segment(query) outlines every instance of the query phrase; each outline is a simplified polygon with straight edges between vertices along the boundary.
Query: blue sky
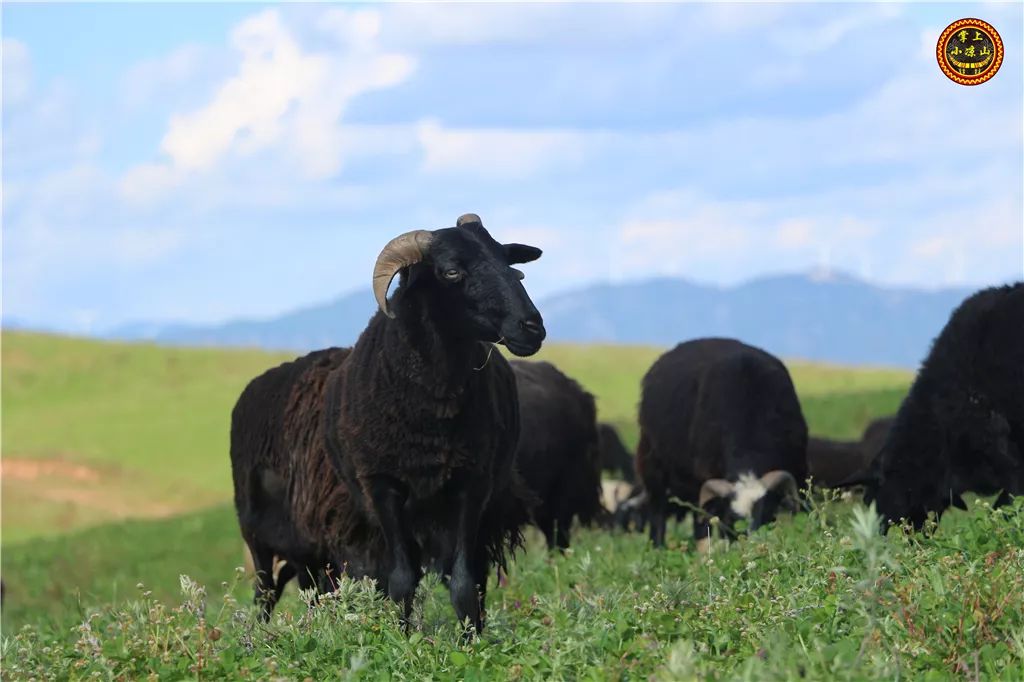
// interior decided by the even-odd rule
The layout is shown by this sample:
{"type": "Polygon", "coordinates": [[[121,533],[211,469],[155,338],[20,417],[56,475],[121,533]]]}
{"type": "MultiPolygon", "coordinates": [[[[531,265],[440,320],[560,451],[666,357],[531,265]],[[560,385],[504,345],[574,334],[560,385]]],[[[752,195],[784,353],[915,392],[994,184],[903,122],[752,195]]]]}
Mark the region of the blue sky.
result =
{"type": "Polygon", "coordinates": [[[29,324],[77,332],[97,331],[135,320],[206,322],[268,316],[367,287],[374,257],[387,239],[409,229],[448,227],[461,212],[477,211],[498,239],[535,243],[546,255],[528,269],[527,284],[536,297],[601,281],[672,275],[727,285],[764,274],[831,267],[892,286],[982,285],[1021,278],[1024,265],[1024,82],[1021,4],[937,5],[851,4],[524,5],[430,4],[348,5],[140,4],[3,4],[3,315],[29,324]],[[965,16],[983,17],[1000,31],[1007,53],[1000,74],[980,87],[964,88],[944,78],[934,60],[935,41],[946,23],[965,16]]]}

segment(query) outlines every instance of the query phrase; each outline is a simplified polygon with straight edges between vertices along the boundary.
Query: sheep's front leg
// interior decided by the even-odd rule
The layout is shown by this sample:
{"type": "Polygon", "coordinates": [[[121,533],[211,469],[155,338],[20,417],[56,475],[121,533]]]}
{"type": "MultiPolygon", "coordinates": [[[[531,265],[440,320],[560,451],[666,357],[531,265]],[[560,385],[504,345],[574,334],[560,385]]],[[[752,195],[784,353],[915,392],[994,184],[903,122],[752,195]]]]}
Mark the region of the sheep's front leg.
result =
{"type": "Polygon", "coordinates": [[[411,613],[414,593],[422,574],[419,565],[419,549],[404,513],[404,507],[408,492],[399,482],[389,477],[374,477],[366,487],[385,538],[389,555],[389,566],[385,590],[391,599],[403,605],[404,622],[407,627],[411,613]]]}
{"type": "Polygon", "coordinates": [[[480,489],[479,483],[468,482],[460,491],[458,497],[455,551],[449,586],[451,599],[456,615],[460,622],[469,621],[477,633],[483,632],[483,613],[482,594],[487,585],[480,585],[481,580],[486,580],[487,567],[484,553],[478,544],[480,522],[487,499],[486,491],[480,489]]]}
{"type": "Polygon", "coordinates": [[[661,548],[665,547],[665,541],[667,526],[667,490],[653,487],[648,489],[649,494],[648,509],[649,507],[650,538],[655,548],[661,548]]]}

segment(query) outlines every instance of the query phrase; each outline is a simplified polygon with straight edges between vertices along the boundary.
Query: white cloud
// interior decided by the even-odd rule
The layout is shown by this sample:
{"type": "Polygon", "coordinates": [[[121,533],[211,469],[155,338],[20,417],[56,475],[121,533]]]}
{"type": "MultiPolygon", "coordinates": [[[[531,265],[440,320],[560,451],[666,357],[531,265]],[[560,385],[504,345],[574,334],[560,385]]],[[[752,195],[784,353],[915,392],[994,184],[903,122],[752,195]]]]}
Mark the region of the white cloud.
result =
{"type": "Polygon", "coordinates": [[[4,105],[7,106],[22,101],[28,94],[31,82],[31,62],[27,46],[21,41],[10,38],[2,38],[3,86],[4,105]]]}
{"type": "MultiPolygon", "coordinates": [[[[922,49],[868,94],[844,108],[807,116],[771,116],[731,115],[657,132],[618,129],[466,128],[428,122],[421,125],[419,137],[424,149],[423,171],[463,172],[473,176],[515,177],[550,171],[617,164],[625,169],[684,158],[699,160],[708,183],[729,177],[808,177],[820,171],[847,169],[853,175],[873,166],[885,171],[910,167],[916,175],[949,168],[955,157],[1004,156],[1008,148],[1020,148],[1024,135],[1020,122],[1023,113],[1020,98],[1006,98],[1006,92],[995,88],[985,90],[956,87],[944,79],[934,64],[934,35],[925,31],[921,40],[922,49]]],[[[800,64],[757,67],[752,74],[755,87],[776,87],[803,79],[804,67],[800,64]]],[[[888,18],[893,9],[875,6],[849,16],[832,33],[849,33],[888,18]]],[[[974,182],[968,175],[959,182],[974,182]]]]}
{"type": "Polygon", "coordinates": [[[350,100],[366,92],[398,85],[412,73],[416,62],[408,55],[382,52],[376,45],[380,17],[373,11],[332,10],[323,13],[319,29],[336,42],[332,49],[316,52],[305,50],[276,10],[266,10],[245,20],[232,31],[231,43],[240,56],[237,73],[224,82],[205,106],[191,112],[172,116],[160,147],[168,159],[167,163],[142,165],[128,171],[121,186],[129,198],[150,199],[180,183],[189,174],[209,172],[228,161],[250,158],[271,149],[308,179],[322,179],[335,175],[341,167],[347,139],[340,120],[350,100]]]}
{"type": "Polygon", "coordinates": [[[37,177],[31,183],[17,183],[15,197],[5,196],[5,215],[13,218],[5,228],[4,240],[10,240],[13,253],[17,253],[16,266],[19,271],[34,269],[39,273],[56,272],[72,266],[87,269],[113,267],[139,268],[160,260],[179,249],[185,241],[186,231],[176,227],[166,227],[148,215],[144,225],[130,225],[117,215],[116,184],[108,174],[95,165],[82,163],[37,177]]]}
{"type": "MultiPolygon", "coordinates": [[[[879,233],[879,227],[872,222],[849,214],[855,209],[845,206],[834,214],[819,215],[815,217],[799,216],[781,218],[775,231],[774,243],[783,249],[791,251],[799,251],[811,248],[820,251],[824,248],[830,252],[834,248],[842,248],[864,243],[879,233]]],[[[786,206],[780,206],[775,209],[780,215],[785,216],[800,208],[794,202],[786,206]]]]}
{"type": "Polygon", "coordinates": [[[782,247],[789,248],[797,248],[809,246],[813,242],[814,222],[807,219],[797,218],[784,220],[780,225],[777,231],[777,241],[782,247]]]}
{"type": "Polygon", "coordinates": [[[107,177],[96,165],[83,162],[60,168],[27,181],[14,181],[13,186],[16,190],[14,195],[6,195],[5,215],[10,212],[61,220],[79,215],[93,205],[98,197],[106,193],[109,186],[107,177]]]}
{"type": "Polygon", "coordinates": [[[305,54],[282,24],[277,11],[267,10],[242,23],[232,34],[232,44],[243,55],[238,74],[223,85],[210,103],[196,112],[172,117],[168,130],[161,144],[161,149],[169,155],[174,165],[186,170],[198,170],[211,167],[234,146],[244,153],[278,141],[282,135],[281,120],[293,104],[310,100],[327,77],[325,57],[305,54]]]}
{"type": "Polygon", "coordinates": [[[926,285],[981,283],[1016,272],[1022,277],[1021,260],[1024,244],[1020,194],[1003,196],[1000,183],[986,185],[984,178],[999,177],[997,169],[978,168],[981,180],[964,185],[955,174],[928,177],[907,186],[871,185],[863,187],[843,187],[820,194],[779,195],[757,201],[723,200],[691,188],[652,194],[632,207],[619,225],[613,246],[615,272],[673,275],[725,283],[739,282],[764,273],[809,270],[814,266],[851,272],[892,285],[926,285]]]}
{"type": "MultiPolygon", "coordinates": [[[[381,41],[400,35],[410,46],[449,38],[456,44],[525,40],[565,26],[564,6],[526,6],[523,20],[508,8],[470,5],[424,7],[404,4],[366,10],[333,9],[311,15],[319,35],[336,41],[339,49],[307,50],[274,9],[245,20],[231,35],[242,65],[203,108],[174,117],[161,146],[172,161],[164,172],[144,165],[127,173],[123,186],[128,195],[152,199],[176,185],[188,174],[229,162],[242,163],[269,149],[274,154],[260,158],[285,174],[313,180],[335,177],[345,159],[422,151],[420,171],[427,175],[465,175],[472,178],[525,179],[544,173],[617,163],[624,167],[675,157],[702,159],[709,183],[733,166],[748,176],[814,173],[813,168],[835,168],[853,164],[927,163],[957,150],[1003,148],[1008,136],[1020,138],[1019,107],[982,106],[968,112],[971,103],[936,82],[931,55],[919,55],[916,62],[849,110],[806,118],[717,118],[689,128],[660,132],[559,128],[466,127],[432,120],[377,126],[372,137],[354,133],[339,122],[350,99],[370,90],[393,86],[407,79],[415,62],[411,55],[385,53],[381,41]],[[969,127],[950,124],[967,116],[976,124],[969,127]],[[942,147],[932,144],[938,137],[947,142],[942,147]]],[[[892,8],[869,6],[826,21],[829,45],[899,12],[892,8]]],[[[753,29],[717,5],[691,8],[714,30],[722,33],[753,29]]],[[[758,15],[772,16],[791,32],[807,33],[808,22],[798,13],[743,6],[758,15]]],[[[799,80],[804,69],[798,64],[791,71],[770,69],[757,78],[799,80]]],[[[642,24],[663,16],[658,10],[620,13],[642,24]]],[[[604,19],[619,15],[609,10],[604,19]]]]}
{"type": "Polygon", "coordinates": [[[856,32],[863,32],[873,25],[891,20],[901,13],[901,8],[893,4],[876,3],[835,9],[847,11],[831,18],[824,23],[816,22],[812,26],[805,23],[772,29],[769,33],[773,42],[782,53],[804,58],[822,52],[835,46],[848,36],[856,32]]]}
{"type": "Polygon", "coordinates": [[[137,268],[161,261],[181,249],[186,242],[185,232],[178,228],[126,228],[115,231],[111,236],[109,244],[115,263],[137,268]]]}
{"type": "Polygon", "coordinates": [[[552,6],[522,6],[470,4],[449,5],[434,4],[400,3],[389,7],[384,36],[402,45],[459,45],[492,44],[496,42],[531,40],[553,28],[551,23],[539,20],[559,13],[559,8],[552,6]]]}
{"type": "Polygon", "coordinates": [[[422,169],[429,173],[457,172],[472,175],[480,174],[492,177],[525,177],[551,168],[577,165],[582,159],[587,147],[587,136],[572,131],[495,129],[448,129],[435,122],[420,123],[416,132],[424,154],[422,169]]]}
{"type": "Polygon", "coordinates": [[[381,32],[382,20],[381,14],[377,11],[363,10],[332,9],[323,13],[318,22],[321,30],[332,35],[341,43],[349,45],[358,50],[374,51],[376,42],[381,32]]]}
{"type": "Polygon", "coordinates": [[[120,196],[130,203],[143,204],[155,201],[183,183],[185,179],[185,174],[174,166],[155,163],[148,163],[132,167],[123,174],[119,182],[120,196]]]}
{"type": "Polygon", "coordinates": [[[382,37],[387,43],[421,48],[484,45],[495,47],[513,46],[522,47],[543,44],[577,45],[587,43],[603,46],[650,35],[651,30],[672,25],[671,17],[679,15],[675,8],[650,4],[594,4],[581,13],[578,7],[562,3],[394,3],[383,8],[382,37]]]}
{"type": "Polygon", "coordinates": [[[179,88],[192,79],[202,70],[210,58],[209,50],[199,45],[186,44],[159,58],[143,61],[130,68],[124,76],[121,84],[123,95],[129,107],[138,107],[151,100],[163,91],[179,88]]]}
{"type": "Polygon", "coordinates": [[[616,242],[612,247],[618,250],[615,267],[634,272],[642,271],[647,275],[685,275],[701,263],[726,261],[738,253],[747,253],[760,238],[757,229],[766,208],[754,202],[724,202],[702,197],[696,191],[688,190],[656,193],[643,200],[631,211],[618,230],[616,242]]]}
{"type": "Polygon", "coordinates": [[[26,170],[53,169],[67,169],[81,164],[95,155],[102,147],[102,139],[87,117],[76,116],[74,90],[65,79],[54,78],[44,83],[35,82],[30,51],[25,42],[5,37],[2,42],[3,72],[3,127],[4,183],[11,183],[26,170]]]}
{"type": "MultiPolygon", "coordinates": [[[[261,157],[260,163],[248,163],[243,160],[229,161],[211,172],[192,173],[168,163],[146,163],[133,166],[121,175],[118,184],[120,197],[135,208],[151,207],[175,198],[188,197],[190,204],[209,210],[220,207],[277,208],[314,205],[337,208],[380,198],[393,190],[386,184],[350,182],[344,184],[315,182],[304,174],[292,172],[288,157],[293,151],[271,150],[269,157],[261,157]]],[[[343,125],[338,132],[337,141],[347,159],[380,159],[416,154],[419,150],[414,126],[343,125]]]]}
{"type": "Polygon", "coordinates": [[[977,281],[996,264],[1007,266],[1018,265],[1016,277],[1024,280],[1024,223],[1021,219],[1020,204],[1011,197],[982,197],[979,201],[965,204],[952,211],[945,212],[926,229],[919,231],[909,243],[902,257],[902,275],[910,279],[941,276],[944,282],[958,284],[968,281],[977,281]]]}
{"type": "Polygon", "coordinates": [[[958,242],[951,234],[940,234],[927,236],[913,243],[910,250],[914,257],[932,259],[940,256],[948,252],[956,246],[958,242]]]}
{"type": "Polygon", "coordinates": [[[699,32],[702,38],[729,36],[758,31],[778,24],[794,13],[794,6],[781,3],[688,3],[592,3],[583,10],[572,3],[545,2],[539,3],[483,3],[477,2],[413,3],[390,3],[381,8],[381,38],[386,43],[427,49],[484,45],[497,48],[559,45],[572,47],[593,46],[602,49],[661,36],[672,37],[674,43],[690,38],[699,32]]]}
{"type": "Polygon", "coordinates": [[[709,204],[697,207],[687,216],[671,219],[629,220],[623,225],[620,235],[622,242],[628,245],[640,244],[649,245],[656,241],[667,247],[672,241],[678,245],[678,251],[690,258],[730,252],[734,249],[747,247],[751,240],[750,230],[727,216],[729,212],[725,204],[709,204]]]}
{"type": "Polygon", "coordinates": [[[776,24],[789,9],[783,3],[761,3],[725,2],[701,4],[697,9],[698,14],[690,26],[709,26],[719,33],[731,34],[763,29],[767,26],[776,24]]]}

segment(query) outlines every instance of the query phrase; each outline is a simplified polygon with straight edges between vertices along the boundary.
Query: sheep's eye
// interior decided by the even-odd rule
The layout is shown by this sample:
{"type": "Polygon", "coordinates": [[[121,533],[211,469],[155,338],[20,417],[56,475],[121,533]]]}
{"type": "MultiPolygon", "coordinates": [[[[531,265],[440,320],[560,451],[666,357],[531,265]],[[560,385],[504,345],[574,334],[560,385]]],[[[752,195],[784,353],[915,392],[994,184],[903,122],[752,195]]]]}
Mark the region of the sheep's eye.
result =
{"type": "Polygon", "coordinates": [[[448,281],[455,282],[459,281],[462,277],[462,273],[456,269],[449,269],[444,272],[444,276],[448,281]]]}

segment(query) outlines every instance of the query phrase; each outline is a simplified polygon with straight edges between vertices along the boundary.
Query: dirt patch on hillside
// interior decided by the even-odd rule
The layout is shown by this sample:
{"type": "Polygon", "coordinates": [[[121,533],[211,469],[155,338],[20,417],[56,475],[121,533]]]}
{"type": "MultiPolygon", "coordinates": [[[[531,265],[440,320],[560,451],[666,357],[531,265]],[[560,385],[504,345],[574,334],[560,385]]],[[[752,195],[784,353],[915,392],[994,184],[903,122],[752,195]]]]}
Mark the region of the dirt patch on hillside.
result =
{"type": "Polygon", "coordinates": [[[140,518],[163,518],[182,512],[187,509],[180,505],[142,498],[135,494],[126,494],[120,495],[108,488],[79,488],[53,487],[39,492],[45,499],[57,503],[61,503],[73,506],[90,508],[104,513],[113,519],[140,518]]]}
{"type": "Polygon", "coordinates": [[[114,466],[94,467],[59,456],[43,459],[3,456],[0,462],[0,476],[5,494],[18,501],[19,509],[6,508],[7,523],[11,517],[30,520],[32,524],[49,523],[62,531],[102,522],[135,518],[163,518],[187,511],[196,506],[180,499],[167,499],[166,495],[154,494],[152,483],[136,472],[126,471],[114,466]]]}
{"type": "Polygon", "coordinates": [[[0,461],[0,480],[34,481],[40,478],[63,478],[78,481],[100,481],[100,475],[96,470],[84,465],[60,459],[23,459],[4,457],[0,461]]]}

